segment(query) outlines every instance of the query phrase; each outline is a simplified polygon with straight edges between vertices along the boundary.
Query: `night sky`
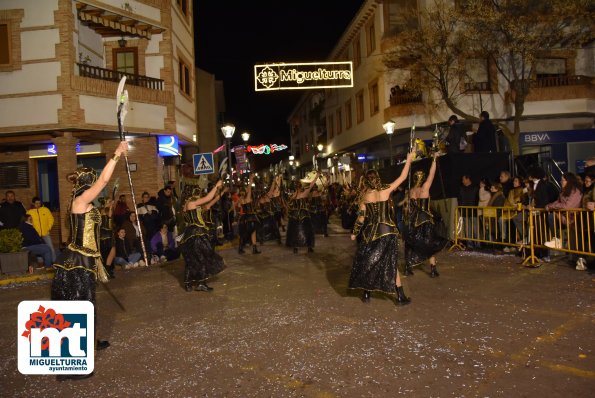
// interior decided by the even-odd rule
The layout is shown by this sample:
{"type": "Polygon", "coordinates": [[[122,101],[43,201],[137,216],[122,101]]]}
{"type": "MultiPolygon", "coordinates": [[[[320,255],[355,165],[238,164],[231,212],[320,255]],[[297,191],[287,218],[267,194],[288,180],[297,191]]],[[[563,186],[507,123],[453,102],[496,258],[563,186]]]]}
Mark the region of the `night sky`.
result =
{"type": "Polygon", "coordinates": [[[216,79],[223,81],[226,101],[226,119],[237,127],[233,142],[241,143],[240,133],[246,129],[252,134],[249,143],[254,144],[268,143],[289,144],[289,127],[286,121],[290,113],[305,90],[254,92],[253,65],[260,63],[287,62],[306,62],[325,61],[340,37],[363,3],[363,0],[314,0],[274,1],[252,0],[248,1],[194,0],[196,61],[197,67],[215,75],[216,79]]]}

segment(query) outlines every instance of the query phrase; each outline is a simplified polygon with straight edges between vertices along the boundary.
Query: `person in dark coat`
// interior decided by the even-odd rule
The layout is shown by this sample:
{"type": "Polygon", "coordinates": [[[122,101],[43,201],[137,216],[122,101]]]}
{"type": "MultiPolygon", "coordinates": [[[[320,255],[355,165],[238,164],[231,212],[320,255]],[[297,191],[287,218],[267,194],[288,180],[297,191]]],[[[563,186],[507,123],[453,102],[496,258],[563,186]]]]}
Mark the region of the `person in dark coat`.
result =
{"type": "Polygon", "coordinates": [[[448,144],[447,153],[451,154],[456,153],[461,153],[462,151],[460,147],[461,139],[463,136],[463,126],[459,121],[457,115],[451,115],[448,120],[450,127],[446,140],[448,144]]]}
{"type": "Polygon", "coordinates": [[[491,121],[489,117],[489,113],[486,111],[482,111],[480,114],[480,122],[479,127],[476,134],[474,138],[475,152],[497,152],[496,139],[496,131],[495,127],[491,121]]]}
{"type": "Polygon", "coordinates": [[[8,190],[5,195],[5,201],[2,202],[0,206],[0,228],[18,228],[26,213],[26,209],[21,202],[15,200],[15,195],[14,191],[8,190]]]}

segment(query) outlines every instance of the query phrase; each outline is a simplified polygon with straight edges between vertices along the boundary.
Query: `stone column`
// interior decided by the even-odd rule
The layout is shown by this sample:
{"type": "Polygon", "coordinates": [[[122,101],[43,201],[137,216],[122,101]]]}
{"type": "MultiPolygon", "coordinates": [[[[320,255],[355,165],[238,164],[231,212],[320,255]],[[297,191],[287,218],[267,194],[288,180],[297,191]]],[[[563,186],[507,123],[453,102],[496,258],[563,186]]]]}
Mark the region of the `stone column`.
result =
{"type": "Polygon", "coordinates": [[[58,185],[60,204],[60,217],[59,222],[61,243],[65,243],[69,241],[70,232],[67,226],[68,208],[70,203],[72,190],[72,184],[66,179],[67,175],[75,171],[77,167],[76,145],[78,140],[69,132],[65,132],[63,136],[54,138],[53,143],[55,144],[58,155],[57,160],[58,185]]]}

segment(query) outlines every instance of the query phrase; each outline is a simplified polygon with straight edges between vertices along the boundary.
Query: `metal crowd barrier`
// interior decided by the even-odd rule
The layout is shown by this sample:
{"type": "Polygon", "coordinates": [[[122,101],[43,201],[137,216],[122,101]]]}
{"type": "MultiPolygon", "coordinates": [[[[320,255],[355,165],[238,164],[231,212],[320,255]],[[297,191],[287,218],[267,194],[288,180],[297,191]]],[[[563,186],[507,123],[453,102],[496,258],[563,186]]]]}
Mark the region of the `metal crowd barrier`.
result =
{"type": "Polygon", "coordinates": [[[455,216],[456,225],[454,243],[448,251],[456,249],[465,250],[465,245],[474,245],[485,244],[505,247],[504,251],[522,251],[524,258],[523,265],[531,267],[542,261],[537,256],[545,257],[544,251],[549,249],[584,256],[595,256],[595,211],[580,209],[567,209],[555,210],[500,207],[457,206],[455,216]]]}

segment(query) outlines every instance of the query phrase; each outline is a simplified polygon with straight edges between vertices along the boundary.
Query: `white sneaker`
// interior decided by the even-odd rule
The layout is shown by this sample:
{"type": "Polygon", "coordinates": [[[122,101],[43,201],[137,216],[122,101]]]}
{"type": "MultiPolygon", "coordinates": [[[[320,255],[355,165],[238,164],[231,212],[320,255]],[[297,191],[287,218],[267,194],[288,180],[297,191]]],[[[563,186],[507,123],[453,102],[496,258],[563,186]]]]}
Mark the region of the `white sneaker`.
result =
{"type": "Polygon", "coordinates": [[[143,267],[146,265],[145,261],[143,260],[139,260],[138,265],[138,266],[143,267]]]}
{"type": "Polygon", "coordinates": [[[550,248],[555,249],[561,249],[562,247],[562,243],[560,239],[556,237],[553,238],[553,239],[549,241],[544,243],[544,245],[550,248]]]}
{"type": "Polygon", "coordinates": [[[159,262],[160,261],[158,256],[156,255],[152,255],[151,260],[151,264],[158,264],[159,262]]]}
{"type": "Polygon", "coordinates": [[[138,264],[140,263],[136,262],[132,264],[131,263],[131,268],[136,268],[140,265],[138,264]]]}
{"type": "Polygon", "coordinates": [[[167,262],[167,257],[165,256],[161,256],[159,260],[160,260],[161,263],[167,262]]]}
{"type": "Polygon", "coordinates": [[[576,270],[583,271],[584,271],[587,269],[586,264],[586,260],[583,258],[579,258],[577,261],[576,270]]]}

